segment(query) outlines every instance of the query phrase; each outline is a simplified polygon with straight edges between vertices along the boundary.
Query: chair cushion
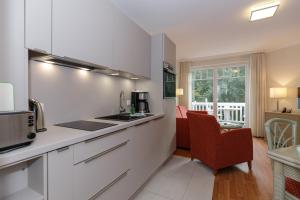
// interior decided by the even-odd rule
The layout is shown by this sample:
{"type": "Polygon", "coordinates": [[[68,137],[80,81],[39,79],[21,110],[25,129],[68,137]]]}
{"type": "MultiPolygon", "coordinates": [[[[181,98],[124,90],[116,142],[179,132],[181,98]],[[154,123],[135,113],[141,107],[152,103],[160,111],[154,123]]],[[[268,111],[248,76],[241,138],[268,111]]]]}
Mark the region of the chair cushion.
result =
{"type": "Polygon", "coordinates": [[[298,198],[300,198],[300,182],[298,182],[289,178],[286,178],[286,191],[291,194],[298,198]]]}

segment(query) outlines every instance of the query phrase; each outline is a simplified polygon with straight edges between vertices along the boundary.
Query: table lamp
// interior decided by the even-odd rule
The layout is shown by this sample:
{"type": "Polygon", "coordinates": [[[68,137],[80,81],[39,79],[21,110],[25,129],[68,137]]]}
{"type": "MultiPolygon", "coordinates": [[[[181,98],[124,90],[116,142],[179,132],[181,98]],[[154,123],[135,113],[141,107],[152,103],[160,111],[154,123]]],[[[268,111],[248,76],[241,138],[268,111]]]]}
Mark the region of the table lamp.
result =
{"type": "Polygon", "coordinates": [[[277,101],[277,107],[276,111],[279,112],[279,100],[283,98],[286,98],[287,96],[287,88],[270,88],[270,98],[278,100],[277,101]]]}
{"type": "Polygon", "coordinates": [[[183,92],[184,94],[183,89],[184,88],[180,88],[176,89],[176,96],[183,96],[183,92]]]}

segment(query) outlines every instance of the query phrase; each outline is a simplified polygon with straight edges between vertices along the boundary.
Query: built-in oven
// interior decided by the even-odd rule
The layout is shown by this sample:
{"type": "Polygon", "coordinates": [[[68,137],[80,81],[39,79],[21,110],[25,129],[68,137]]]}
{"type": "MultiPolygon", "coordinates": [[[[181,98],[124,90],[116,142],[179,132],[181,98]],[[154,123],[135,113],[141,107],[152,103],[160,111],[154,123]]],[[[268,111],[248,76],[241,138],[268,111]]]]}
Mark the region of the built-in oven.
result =
{"type": "Polygon", "coordinates": [[[166,62],[164,62],[163,65],[164,65],[163,72],[163,97],[166,98],[175,98],[176,96],[176,76],[175,67],[166,62]]]}

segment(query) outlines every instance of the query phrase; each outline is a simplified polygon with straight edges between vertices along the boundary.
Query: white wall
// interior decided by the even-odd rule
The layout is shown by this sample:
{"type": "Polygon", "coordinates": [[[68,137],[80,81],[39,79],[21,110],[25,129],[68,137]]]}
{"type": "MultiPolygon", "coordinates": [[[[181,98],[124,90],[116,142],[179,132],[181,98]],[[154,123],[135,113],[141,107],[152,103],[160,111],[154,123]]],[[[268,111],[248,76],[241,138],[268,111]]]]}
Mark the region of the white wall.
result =
{"type": "MultiPolygon", "coordinates": [[[[297,100],[297,87],[300,87],[300,45],[294,46],[282,49],[267,53],[267,78],[268,94],[270,87],[288,87],[288,98],[280,101],[280,108],[285,107],[291,108],[296,112],[297,100]]],[[[269,97],[268,102],[268,110],[272,111],[272,110],[276,109],[276,101],[272,100],[269,97]]]]}
{"type": "Polygon", "coordinates": [[[30,90],[30,97],[35,98],[45,104],[46,118],[47,123],[51,124],[70,121],[74,120],[91,118],[104,115],[115,114],[119,112],[119,95],[121,90],[125,91],[126,99],[130,99],[130,92],[135,89],[135,82],[128,79],[125,79],[104,75],[97,73],[68,68],[32,61],[30,61],[30,66],[29,70],[30,80],[29,86],[30,90]]]}

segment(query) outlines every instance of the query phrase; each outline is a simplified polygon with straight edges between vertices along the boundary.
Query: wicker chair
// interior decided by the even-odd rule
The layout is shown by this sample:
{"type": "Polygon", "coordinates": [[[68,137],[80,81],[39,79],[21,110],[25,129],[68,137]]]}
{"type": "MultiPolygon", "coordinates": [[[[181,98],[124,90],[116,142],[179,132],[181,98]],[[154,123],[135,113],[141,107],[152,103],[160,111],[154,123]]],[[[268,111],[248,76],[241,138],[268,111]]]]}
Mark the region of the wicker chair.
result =
{"type": "MultiPolygon", "coordinates": [[[[283,148],[297,144],[297,122],[292,120],[278,118],[274,118],[269,120],[265,123],[265,128],[267,136],[268,148],[270,150],[276,149],[279,148],[283,148]]],[[[286,198],[287,199],[296,200],[300,200],[300,182],[295,181],[292,176],[286,176],[285,184],[286,198]]]]}

